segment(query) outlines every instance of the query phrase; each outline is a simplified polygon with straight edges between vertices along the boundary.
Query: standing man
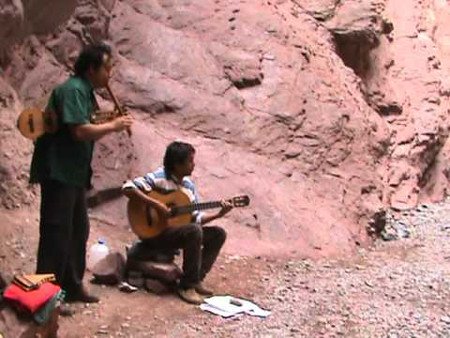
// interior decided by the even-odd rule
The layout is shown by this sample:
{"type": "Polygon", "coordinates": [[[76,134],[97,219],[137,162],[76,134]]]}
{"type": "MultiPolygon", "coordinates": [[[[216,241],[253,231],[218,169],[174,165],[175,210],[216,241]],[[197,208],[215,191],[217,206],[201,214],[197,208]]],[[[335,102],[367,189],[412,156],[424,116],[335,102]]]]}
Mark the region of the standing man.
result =
{"type": "Polygon", "coordinates": [[[108,83],[112,66],[112,57],[111,48],[104,44],[94,44],[85,48],[80,54],[75,64],[75,74],[53,90],[46,109],[57,114],[59,128],[56,133],[43,135],[36,142],[31,165],[30,183],[39,183],[41,188],[40,235],[37,263],[37,273],[54,273],[58,282],[66,292],[66,301],[98,302],[98,298],[87,293],[82,284],[85,268],[86,244],[89,233],[89,222],[87,213],[86,188],[90,187],[90,182],[92,173],[91,164],[94,142],[108,134],[125,130],[131,126],[133,119],[129,116],[123,116],[106,123],[95,125],[90,123],[92,113],[98,109],[93,89],[105,87],[108,83]]]}

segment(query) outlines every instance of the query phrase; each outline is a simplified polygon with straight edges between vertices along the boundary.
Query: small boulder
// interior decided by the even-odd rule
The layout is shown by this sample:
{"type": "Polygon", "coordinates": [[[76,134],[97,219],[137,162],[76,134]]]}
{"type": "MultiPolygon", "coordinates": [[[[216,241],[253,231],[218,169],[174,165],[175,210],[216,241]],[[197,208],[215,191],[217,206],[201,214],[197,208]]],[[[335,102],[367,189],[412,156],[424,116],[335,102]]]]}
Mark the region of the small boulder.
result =
{"type": "Polygon", "coordinates": [[[146,279],[145,282],[145,289],[149,292],[159,295],[166,294],[170,292],[171,290],[169,285],[162,282],[156,279],[146,279]]]}
{"type": "Polygon", "coordinates": [[[129,259],[127,263],[127,271],[140,271],[145,278],[152,278],[160,280],[164,282],[172,283],[177,281],[181,276],[182,272],[178,266],[174,263],[161,263],[149,261],[137,261],[129,259]]]}

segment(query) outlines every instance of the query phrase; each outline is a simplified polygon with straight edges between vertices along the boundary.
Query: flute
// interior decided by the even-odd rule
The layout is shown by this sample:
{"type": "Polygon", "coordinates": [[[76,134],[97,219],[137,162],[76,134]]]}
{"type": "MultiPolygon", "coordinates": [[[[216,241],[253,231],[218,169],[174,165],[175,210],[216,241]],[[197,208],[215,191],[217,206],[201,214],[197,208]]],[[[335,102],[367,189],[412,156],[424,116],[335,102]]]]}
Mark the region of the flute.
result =
{"type": "MultiPolygon", "coordinates": [[[[126,115],[126,114],[123,110],[119,104],[118,100],[117,99],[111,89],[108,82],[108,85],[107,83],[106,88],[112,99],[114,103],[116,109],[118,110],[120,116],[121,115],[126,115]]],[[[128,136],[130,136],[131,138],[132,133],[130,128],[128,128],[127,131],[128,136]]]]}

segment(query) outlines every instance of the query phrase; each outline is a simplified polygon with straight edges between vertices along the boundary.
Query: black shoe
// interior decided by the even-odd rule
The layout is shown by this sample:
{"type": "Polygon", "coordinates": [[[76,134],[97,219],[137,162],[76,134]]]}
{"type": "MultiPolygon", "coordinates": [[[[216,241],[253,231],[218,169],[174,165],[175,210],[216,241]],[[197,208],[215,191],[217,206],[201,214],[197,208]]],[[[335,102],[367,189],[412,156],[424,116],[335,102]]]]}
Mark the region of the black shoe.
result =
{"type": "Polygon", "coordinates": [[[86,290],[82,289],[82,290],[76,293],[66,295],[65,300],[65,301],[69,303],[74,302],[93,303],[97,303],[99,302],[99,298],[88,293],[86,290]]]}

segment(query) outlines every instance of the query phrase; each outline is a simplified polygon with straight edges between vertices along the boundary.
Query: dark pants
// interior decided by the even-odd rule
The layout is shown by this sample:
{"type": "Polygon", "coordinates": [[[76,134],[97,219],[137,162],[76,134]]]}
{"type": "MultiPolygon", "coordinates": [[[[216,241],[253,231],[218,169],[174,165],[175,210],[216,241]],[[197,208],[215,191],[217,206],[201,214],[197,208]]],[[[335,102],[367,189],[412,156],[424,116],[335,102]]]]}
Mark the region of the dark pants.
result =
{"type": "Polygon", "coordinates": [[[180,282],[180,287],[185,288],[189,288],[194,286],[204,279],[206,275],[211,269],[226,239],[226,233],[224,229],[216,226],[207,226],[203,227],[197,224],[192,224],[177,228],[170,228],[166,230],[161,234],[154,238],[142,241],[142,246],[152,250],[183,249],[183,275],[180,282]]]}
{"type": "Polygon", "coordinates": [[[85,188],[74,187],[55,181],[46,181],[41,184],[40,236],[38,251],[37,268],[37,273],[55,273],[58,284],[69,294],[75,294],[81,290],[85,267],[86,245],[89,233],[89,222],[87,214],[86,193],[85,188]]]}

